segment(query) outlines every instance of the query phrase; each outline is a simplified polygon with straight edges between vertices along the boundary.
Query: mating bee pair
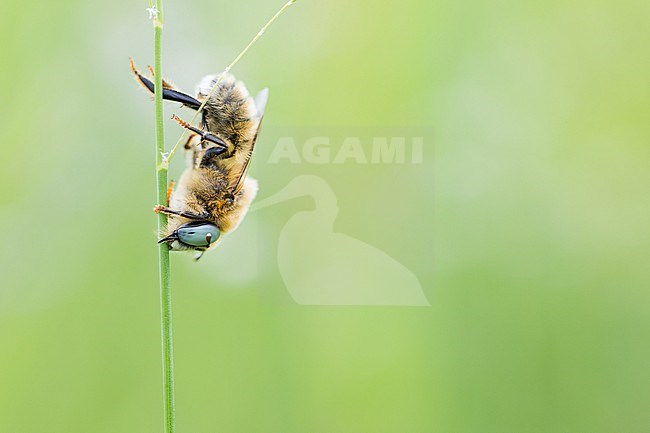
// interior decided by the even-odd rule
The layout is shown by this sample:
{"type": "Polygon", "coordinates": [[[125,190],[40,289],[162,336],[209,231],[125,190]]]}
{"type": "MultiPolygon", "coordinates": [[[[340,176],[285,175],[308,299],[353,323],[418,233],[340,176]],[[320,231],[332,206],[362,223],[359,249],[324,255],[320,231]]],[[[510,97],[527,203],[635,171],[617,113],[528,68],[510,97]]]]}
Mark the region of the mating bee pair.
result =
{"type": "MultiPolygon", "coordinates": [[[[168,224],[158,243],[166,242],[172,250],[194,250],[199,252],[197,259],[207,250],[217,245],[223,235],[236,229],[246,214],[258,190],[258,182],[246,175],[258,134],[268,96],[268,89],[263,89],[253,100],[242,81],[237,81],[230,73],[223,76],[209,75],[200,80],[196,98],[178,90],[163,80],[163,99],[180,103],[196,111],[205,103],[202,113],[202,128],[197,128],[175,116],[177,123],[193,132],[185,146],[192,156],[175,189],[168,192],[168,206],[157,205],[153,210],[170,215],[168,224]],[[218,88],[210,94],[216,83],[218,88]]],[[[131,68],[137,79],[150,93],[155,93],[153,82],[139,72],[131,60],[131,68]]]]}

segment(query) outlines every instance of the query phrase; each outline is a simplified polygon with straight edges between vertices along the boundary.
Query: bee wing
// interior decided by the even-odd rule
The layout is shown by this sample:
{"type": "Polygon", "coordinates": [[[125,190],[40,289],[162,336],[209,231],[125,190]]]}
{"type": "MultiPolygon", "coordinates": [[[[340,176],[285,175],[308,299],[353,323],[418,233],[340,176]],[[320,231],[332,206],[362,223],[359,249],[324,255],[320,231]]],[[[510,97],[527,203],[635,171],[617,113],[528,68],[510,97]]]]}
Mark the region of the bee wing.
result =
{"type": "Polygon", "coordinates": [[[265,108],[268,98],[269,92],[268,88],[265,88],[258,93],[255,98],[255,105],[257,110],[258,116],[261,119],[263,116],[265,108]]]}
{"type": "Polygon", "coordinates": [[[243,185],[252,155],[259,133],[268,97],[269,91],[267,87],[258,93],[254,100],[257,112],[257,115],[259,119],[258,126],[251,144],[251,149],[249,154],[236,183],[233,187],[233,195],[236,195],[241,189],[243,185]]]}

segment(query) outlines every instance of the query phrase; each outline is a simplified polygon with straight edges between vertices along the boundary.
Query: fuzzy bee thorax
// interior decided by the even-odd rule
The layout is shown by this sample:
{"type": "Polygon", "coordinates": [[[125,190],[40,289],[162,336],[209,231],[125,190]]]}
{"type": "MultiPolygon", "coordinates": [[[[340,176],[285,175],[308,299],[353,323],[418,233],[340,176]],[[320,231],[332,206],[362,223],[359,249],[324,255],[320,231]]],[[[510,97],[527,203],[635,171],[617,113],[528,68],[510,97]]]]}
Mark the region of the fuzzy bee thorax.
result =
{"type": "MultiPolygon", "coordinates": [[[[217,85],[217,89],[206,103],[204,112],[203,121],[208,130],[220,132],[222,138],[234,144],[253,140],[257,127],[257,110],[254,102],[245,86],[241,81],[237,81],[231,74],[226,74],[217,85]]],[[[210,75],[203,78],[198,87],[198,96],[202,101],[210,94],[210,90],[219,79],[220,75],[210,75]]]]}

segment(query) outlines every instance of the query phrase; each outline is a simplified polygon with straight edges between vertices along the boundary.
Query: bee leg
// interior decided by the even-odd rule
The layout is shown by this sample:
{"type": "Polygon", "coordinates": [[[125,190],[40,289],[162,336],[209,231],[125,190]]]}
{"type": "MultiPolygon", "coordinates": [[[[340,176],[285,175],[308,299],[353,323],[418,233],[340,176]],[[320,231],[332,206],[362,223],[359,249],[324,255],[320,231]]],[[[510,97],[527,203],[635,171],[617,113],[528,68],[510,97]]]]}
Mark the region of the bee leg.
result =
{"type": "Polygon", "coordinates": [[[228,147],[225,142],[215,135],[208,132],[195,127],[179,118],[178,116],[174,115],[171,117],[178,122],[181,126],[199,135],[203,140],[211,142],[225,149],[228,147]]]}
{"type": "MultiPolygon", "coordinates": [[[[187,94],[174,89],[169,83],[163,81],[163,99],[181,103],[186,106],[195,110],[198,110],[201,104],[198,100],[187,94]]],[[[143,76],[136,68],[132,59],[130,59],[130,63],[131,69],[135,75],[137,80],[150,92],[153,94],[155,93],[155,87],[153,82],[149,79],[143,76]]]]}
{"type": "Polygon", "coordinates": [[[203,167],[210,164],[210,160],[215,157],[221,155],[221,154],[226,152],[227,149],[224,148],[212,147],[208,149],[207,149],[204,154],[199,165],[201,167],[203,167]]]}
{"type": "Polygon", "coordinates": [[[194,220],[205,220],[210,216],[207,213],[199,214],[192,212],[174,210],[164,206],[156,205],[153,210],[157,213],[164,213],[170,215],[175,215],[194,220]]]}
{"type": "Polygon", "coordinates": [[[170,180],[166,193],[166,198],[167,206],[169,206],[170,202],[171,194],[172,196],[174,186],[175,184],[174,180],[170,180]]]}
{"type": "Polygon", "coordinates": [[[198,165],[199,161],[199,153],[202,149],[202,141],[200,136],[195,133],[191,133],[184,145],[185,151],[191,151],[191,158],[186,157],[186,163],[188,167],[194,167],[198,165]]]}
{"type": "Polygon", "coordinates": [[[185,143],[184,148],[185,150],[189,150],[193,148],[193,147],[197,145],[192,143],[199,135],[195,133],[190,134],[190,135],[185,143]]]}
{"type": "MultiPolygon", "coordinates": [[[[162,81],[162,85],[164,90],[165,89],[176,90],[173,85],[172,85],[163,78],[162,81]]],[[[147,68],[150,74],[154,79],[155,77],[155,73],[154,69],[150,66],[147,66],[147,68]]]]}

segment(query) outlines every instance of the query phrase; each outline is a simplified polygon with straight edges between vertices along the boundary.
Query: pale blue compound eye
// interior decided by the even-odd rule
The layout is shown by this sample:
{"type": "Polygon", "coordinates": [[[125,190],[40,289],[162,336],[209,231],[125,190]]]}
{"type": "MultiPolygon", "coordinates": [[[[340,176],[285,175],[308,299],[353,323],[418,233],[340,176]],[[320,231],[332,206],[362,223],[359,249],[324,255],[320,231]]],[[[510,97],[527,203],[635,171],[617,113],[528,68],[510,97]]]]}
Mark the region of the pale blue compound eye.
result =
{"type": "Polygon", "coordinates": [[[200,223],[192,223],[186,224],[177,229],[178,239],[185,244],[197,247],[207,247],[211,244],[217,241],[220,235],[220,231],[216,225],[209,223],[202,222],[200,223]]]}

